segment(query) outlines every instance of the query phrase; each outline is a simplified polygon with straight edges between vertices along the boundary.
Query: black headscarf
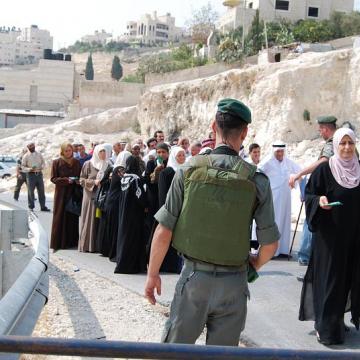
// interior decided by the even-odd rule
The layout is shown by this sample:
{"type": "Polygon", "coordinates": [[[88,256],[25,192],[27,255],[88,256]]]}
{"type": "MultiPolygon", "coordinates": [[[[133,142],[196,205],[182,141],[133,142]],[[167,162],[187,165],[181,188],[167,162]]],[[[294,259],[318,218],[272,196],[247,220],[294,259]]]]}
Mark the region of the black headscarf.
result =
{"type": "Polygon", "coordinates": [[[126,161],[125,173],[128,174],[135,174],[139,176],[141,175],[141,170],[140,168],[138,159],[134,156],[130,156],[126,161]]]}

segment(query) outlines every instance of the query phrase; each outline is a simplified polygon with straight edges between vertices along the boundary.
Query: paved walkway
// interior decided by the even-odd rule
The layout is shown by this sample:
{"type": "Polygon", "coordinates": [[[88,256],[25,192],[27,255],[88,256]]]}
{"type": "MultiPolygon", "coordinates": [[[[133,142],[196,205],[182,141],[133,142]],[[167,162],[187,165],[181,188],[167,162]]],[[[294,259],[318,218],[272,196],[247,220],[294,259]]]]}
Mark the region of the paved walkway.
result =
{"type": "MultiPolygon", "coordinates": [[[[301,322],[297,320],[301,288],[302,284],[297,280],[297,276],[302,275],[307,268],[300,267],[295,260],[278,260],[269,262],[260,272],[260,277],[255,283],[250,285],[251,298],[248,304],[248,314],[246,329],[242,335],[243,340],[251,345],[270,348],[307,349],[327,350],[324,346],[317,342],[313,328],[313,322],[301,322]]],[[[50,255],[59,257],[69,261],[74,264],[74,268],[85,269],[111,280],[136,293],[143,295],[145,275],[122,275],[113,273],[115,265],[105,258],[97,254],[80,253],[76,250],[62,250],[50,255]]],[[[344,345],[331,347],[338,350],[354,350],[360,352],[360,335],[350,323],[347,315],[346,322],[351,328],[344,345]]],[[[159,300],[162,304],[170,304],[178,275],[163,275],[163,293],[159,300]]],[[[50,235],[52,214],[36,211],[45,229],[50,235]]],[[[21,194],[20,200],[16,205],[23,208],[27,207],[25,194],[21,194]]],[[[4,193],[0,195],[0,201],[12,202],[11,194],[4,193]]],[[[294,253],[296,254],[300,232],[295,242],[294,253]]],[[[47,202],[47,207],[52,208],[52,200],[47,202]]]]}

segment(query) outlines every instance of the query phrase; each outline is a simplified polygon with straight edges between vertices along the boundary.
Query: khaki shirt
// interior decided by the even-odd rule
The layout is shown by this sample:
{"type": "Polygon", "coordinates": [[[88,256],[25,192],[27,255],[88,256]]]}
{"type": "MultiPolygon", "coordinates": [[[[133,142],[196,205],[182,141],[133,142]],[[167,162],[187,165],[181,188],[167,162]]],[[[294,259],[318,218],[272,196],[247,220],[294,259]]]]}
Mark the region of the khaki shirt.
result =
{"type": "Polygon", "coordinates": [[[333,144],[333,138],[329,138],[331,139],[326,140],[326,142],[324,146],[321,151],[319,158],[320,160],[323,156],[324,157],[328,159],[334,155],[333,144]]]}
{"type": "MultiPolygon", "coordinates": [[[[270,244],[277,241],[281,237],[276,224],[275,219],[272,195],[270,186],[270,182],[266,175],[261,172],[256,172],[253,178],[256,187],[257,195],[257,203],[254,216],[257,226],[256,232],[258,242],[262,245],[270,244]]],[[[166,202],[155,215],[156,220],[161,224],[172,231],[174,230],[182,208],[184,196],[184,172],[191,166],[185,165],[177,170],[170,188],[167,195],[166,202]]],[[[212,158],[214,166],[222,168],[229,169],[233,167],[239,159],[239,156],[225,155],[220,155],[212,158]]]]}
{"type": "Polygon", "coordinates": [[[43,157],[40,153],[36,151],[32,153],[28,152],[23,156],[21,164],[22,170],[24,172],[28,172],[26,173],[33,172],[38,172],[42,171],[45,165],[45,162],[43,157]]]}

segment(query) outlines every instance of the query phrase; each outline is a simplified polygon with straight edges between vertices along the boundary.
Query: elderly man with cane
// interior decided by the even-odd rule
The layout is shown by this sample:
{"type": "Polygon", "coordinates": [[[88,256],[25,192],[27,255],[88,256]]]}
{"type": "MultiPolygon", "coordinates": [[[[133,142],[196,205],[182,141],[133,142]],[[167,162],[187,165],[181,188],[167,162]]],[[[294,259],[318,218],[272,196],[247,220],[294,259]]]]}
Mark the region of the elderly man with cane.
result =
{"type": "MultiPolygon", "coordinates": [[[[290,176],[289,184],[292,189],[295,185],[295,182],[304,176],[310,174],[322,163],[328,161],[330,157],[334,155],[333,148],[333,136],[336,130],[336,124],[337,118],[333,116],[321,116],[316,119],[319,125],[319,132],[321,136],[326,142],[324,146],[321,151],[320,155],[317,161],[306,167],[296,174],[290,176]]],[[[303,233],[300,248],[298,254],[298,259],[299,265],[307,266],[309,261],[311,251],[312,239],[312,235],[308,228],[307,222],[305,220],[303,228],[303,233]]]]}

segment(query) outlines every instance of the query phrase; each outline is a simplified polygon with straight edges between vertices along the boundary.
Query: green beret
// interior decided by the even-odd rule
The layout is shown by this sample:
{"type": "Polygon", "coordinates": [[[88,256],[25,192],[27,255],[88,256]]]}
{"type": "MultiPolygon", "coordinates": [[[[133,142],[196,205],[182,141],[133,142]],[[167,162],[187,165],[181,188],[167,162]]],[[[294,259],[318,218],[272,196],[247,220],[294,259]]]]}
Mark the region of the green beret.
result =
{"type": "Polygon", "coordinates": [[[335,124],[337,120],[338,119],[334,116],[321,116],[317,117],[317,120],[318,124],[335,124]]]}
{"type": "Polygon", "coordinates": [[[251,112],[249,108],[244,104],[240,101],[234,99],[228,98],[224,99],[222,99],[218,104],[218,112],[231,114],[232,115],[239,118],[243,121],[249,124],[251,123],[251,112]]]}

